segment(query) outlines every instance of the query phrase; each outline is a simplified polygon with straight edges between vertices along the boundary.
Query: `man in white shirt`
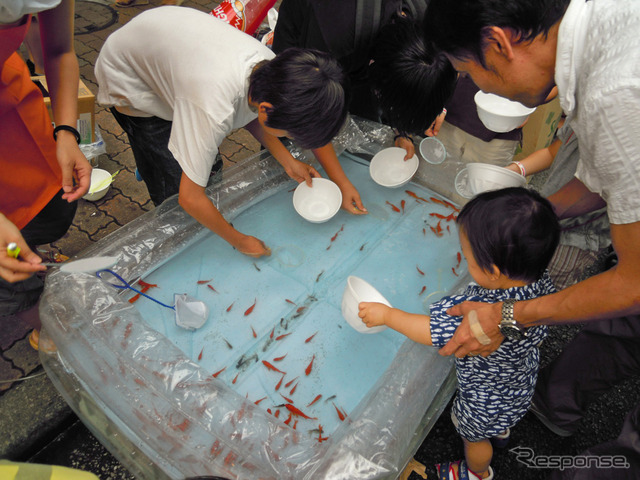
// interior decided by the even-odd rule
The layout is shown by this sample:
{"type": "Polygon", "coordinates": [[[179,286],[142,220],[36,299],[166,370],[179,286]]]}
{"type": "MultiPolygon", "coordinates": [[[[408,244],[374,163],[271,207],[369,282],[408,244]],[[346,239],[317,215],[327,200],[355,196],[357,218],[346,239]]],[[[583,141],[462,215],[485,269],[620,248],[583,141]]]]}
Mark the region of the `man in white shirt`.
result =
{"type": "MultiPolygon", "coordinates": [[[[600,392],[618,382],[640,372],[640,140],[640,35],[640,2],[632,0],[513,0],[506,2],[483,0],[431,0],[426,14],[424,30],[427,39],[445,53],[457,71],[470,76],[481,89],[532,106],[543,104],[556,85],[562,107],[579,140],[580,159],[575,178],[549,198],[561,218],[582,214],[606,205],[611,226],[611,239],[619,261],[613,268],[554,294],[532,300],[516,302],[512,309],[501,304],[464,304],[454,307],[450,313],[457,315],[476,310],[483,332],[492,340],[483,346],[471,331],[467,318],[441,353],[447,355],[486,354],[496,349],[502,339],[499,326],[511,322],[523,329],[530,325],[581,322],[588,324],[551,366],[541,372],[534,402],[547,425],[559,434],[570,434],[575,431],[590,401],[600,392]]],[[[618,444],[622,446],[631,469],[640,467],[640,446],[631,439],[640,429],[640,408],[639,404],[629,415],[618,444]]],[[[614,478],[628,470],[583,469],[588,478],[614,478]]]]}
{"type": "Polygon", "coordinates": [[[96,75],[99,85],[98,102],[112,107],[112,112],[128,135],[139,172],[148,187],[153,203],[158,204],[171,195],[178,193],[180,205],[192,216],[243,253],[256,257],[269,254],[269,249],[259,239],[238,232],[222,216],[205,194],[205,188],[215,162],[218,146],[233,129],[245,127],[272,153],[290,177],[300,182],[320,175],[314,168],[293,158],[278,137],[288,136],[304,148],[311,148],[332,181],[337,183],[343,193],[343,207],[352,213],[367,213],[357,191],[345,175],[330,142],[345,121],[348,101],[344,86],[345,78],[337,63],[327,55],[309,50],[293,49],[276,56],[258,41],[210,15],[190,8],[160,7],[141,13],[106,39],[96,63],[96,75]]]}

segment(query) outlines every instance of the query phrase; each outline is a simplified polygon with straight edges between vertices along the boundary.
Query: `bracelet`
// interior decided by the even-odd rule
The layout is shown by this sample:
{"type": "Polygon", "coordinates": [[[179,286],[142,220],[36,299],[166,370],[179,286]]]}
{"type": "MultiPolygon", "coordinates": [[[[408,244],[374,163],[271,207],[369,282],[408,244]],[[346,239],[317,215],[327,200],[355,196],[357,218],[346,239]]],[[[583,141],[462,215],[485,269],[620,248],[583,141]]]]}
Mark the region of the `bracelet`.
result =
{"type": "Polygon", "coordinates": [[[61,130],[68,131],[74,134],[75,137],[78,144],[80,144],[81,140],[81,138],[80,134],[77,129],[71,126],[67,125],[59,125],[55,127],[53,131],[53,135],[54,141],[57,141],[57,133],[61,130]]]}
{"type": "Polygon", "coordinates": [[[526,170],[524,166],[521,162],[517,161],[512,161],[511,164],[513,164],[517,165],[519,169],[522,176],[525,177],[526,177],[526,170]]]}
{"type": "Polygon", "coordinates": [[[399,138],[405,138],[412,142],[413,142],[413,138],[408,134],[404,133],[400,133],[394,136],[394,142],[399,138]]]}

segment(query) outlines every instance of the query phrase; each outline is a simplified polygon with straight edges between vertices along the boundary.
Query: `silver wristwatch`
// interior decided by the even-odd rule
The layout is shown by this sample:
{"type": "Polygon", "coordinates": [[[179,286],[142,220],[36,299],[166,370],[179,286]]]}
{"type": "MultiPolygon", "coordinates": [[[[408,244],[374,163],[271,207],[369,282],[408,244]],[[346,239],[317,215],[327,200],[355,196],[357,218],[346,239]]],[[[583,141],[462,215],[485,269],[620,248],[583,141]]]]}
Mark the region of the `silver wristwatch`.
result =
{"type": "Polygon", "coordinates": [[[502,310],[501,311],[502,317],[499,328],[505,338],[513,340],[520,340],[526,337],[526,330],[517,323],[514,318],[514,306],[517,300],[513,299],[508,299],[503,302],[502,310]]]}

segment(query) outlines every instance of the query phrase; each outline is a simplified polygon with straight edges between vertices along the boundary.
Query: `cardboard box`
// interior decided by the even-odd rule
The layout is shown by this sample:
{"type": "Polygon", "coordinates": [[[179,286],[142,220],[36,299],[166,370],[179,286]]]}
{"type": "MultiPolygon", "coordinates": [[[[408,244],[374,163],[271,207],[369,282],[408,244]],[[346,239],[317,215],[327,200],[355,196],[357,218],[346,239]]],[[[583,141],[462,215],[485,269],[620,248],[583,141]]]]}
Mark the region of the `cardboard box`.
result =
{"type": "Polygon", "coordinates": [[[560,106],[559,100],[557,97],[553,100],[545,104],[538,106],[535,112],[531,114],[527,122],[523,128],[523,145],[518,147],[514,156],[514,160],[521,160],[535,151],[548,147],[552,142],[563,112],[560,106]]]}
{"type": "MultiPolygon", "coordinates": [[[[95,142],[95,96],[80,79],[78,93],[78,114],[77,129],[81,137],[81,144],[87,144],[95,142]]],[[[44,76],[36,76],[31,78],[39,87],[43,93],[45,103],[53,122],[53,117],[46,79],[44,76]]]]}

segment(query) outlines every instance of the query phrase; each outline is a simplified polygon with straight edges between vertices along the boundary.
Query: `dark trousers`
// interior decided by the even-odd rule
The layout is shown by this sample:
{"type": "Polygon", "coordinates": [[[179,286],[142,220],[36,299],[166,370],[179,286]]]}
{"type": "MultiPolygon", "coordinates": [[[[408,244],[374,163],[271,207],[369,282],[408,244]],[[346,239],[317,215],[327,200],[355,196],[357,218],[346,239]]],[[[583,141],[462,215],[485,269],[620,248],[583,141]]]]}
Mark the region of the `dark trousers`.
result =
{"type": "Polygon", "coordinates": [[[138,171],[146,185],[152,202],[157,206],[167,198],[179,192],[182,169],[168,148],[169,139],[171,134],[172,122],[156,117],[136,117],[123,114],[112,107],[111,111],[116,120],[127,135],[134,157],[138,171]]]}
{"type": "MultiPolygon", "coordinates": [[[[552,423],[564,429],[572,432],[576,430],[590,403],[600,395],[622,381],[631,377],[640,375],[640,316],[636,315],[587,324],[565,348],[557,359],[540,371],[533,401],[552,423]]],[[[632,469],[577,469],[565,472],[556,478],[586,479],[613,478],[617,479],[640,478],[640,404],[627,415],[622,432],[616,440],[590,448],[585,454],[602,455],[624,455],[632,469]]]]}
{"type": "MultiPolygon", "coordinates": [[[[77,207],[77,202],[70,203],[62,199],[63,190],[60,190],[56,195],[20,232],[28,245],[33,249],[38,245],[54,242],[65,234],[72,223],[77,207]]],[[[21,282],[9,283],[0,277],[0,316],[12,315],[28,309],[36,304],[43,290],[44,283],[38,275],[34,275],[21,282]]]]}

